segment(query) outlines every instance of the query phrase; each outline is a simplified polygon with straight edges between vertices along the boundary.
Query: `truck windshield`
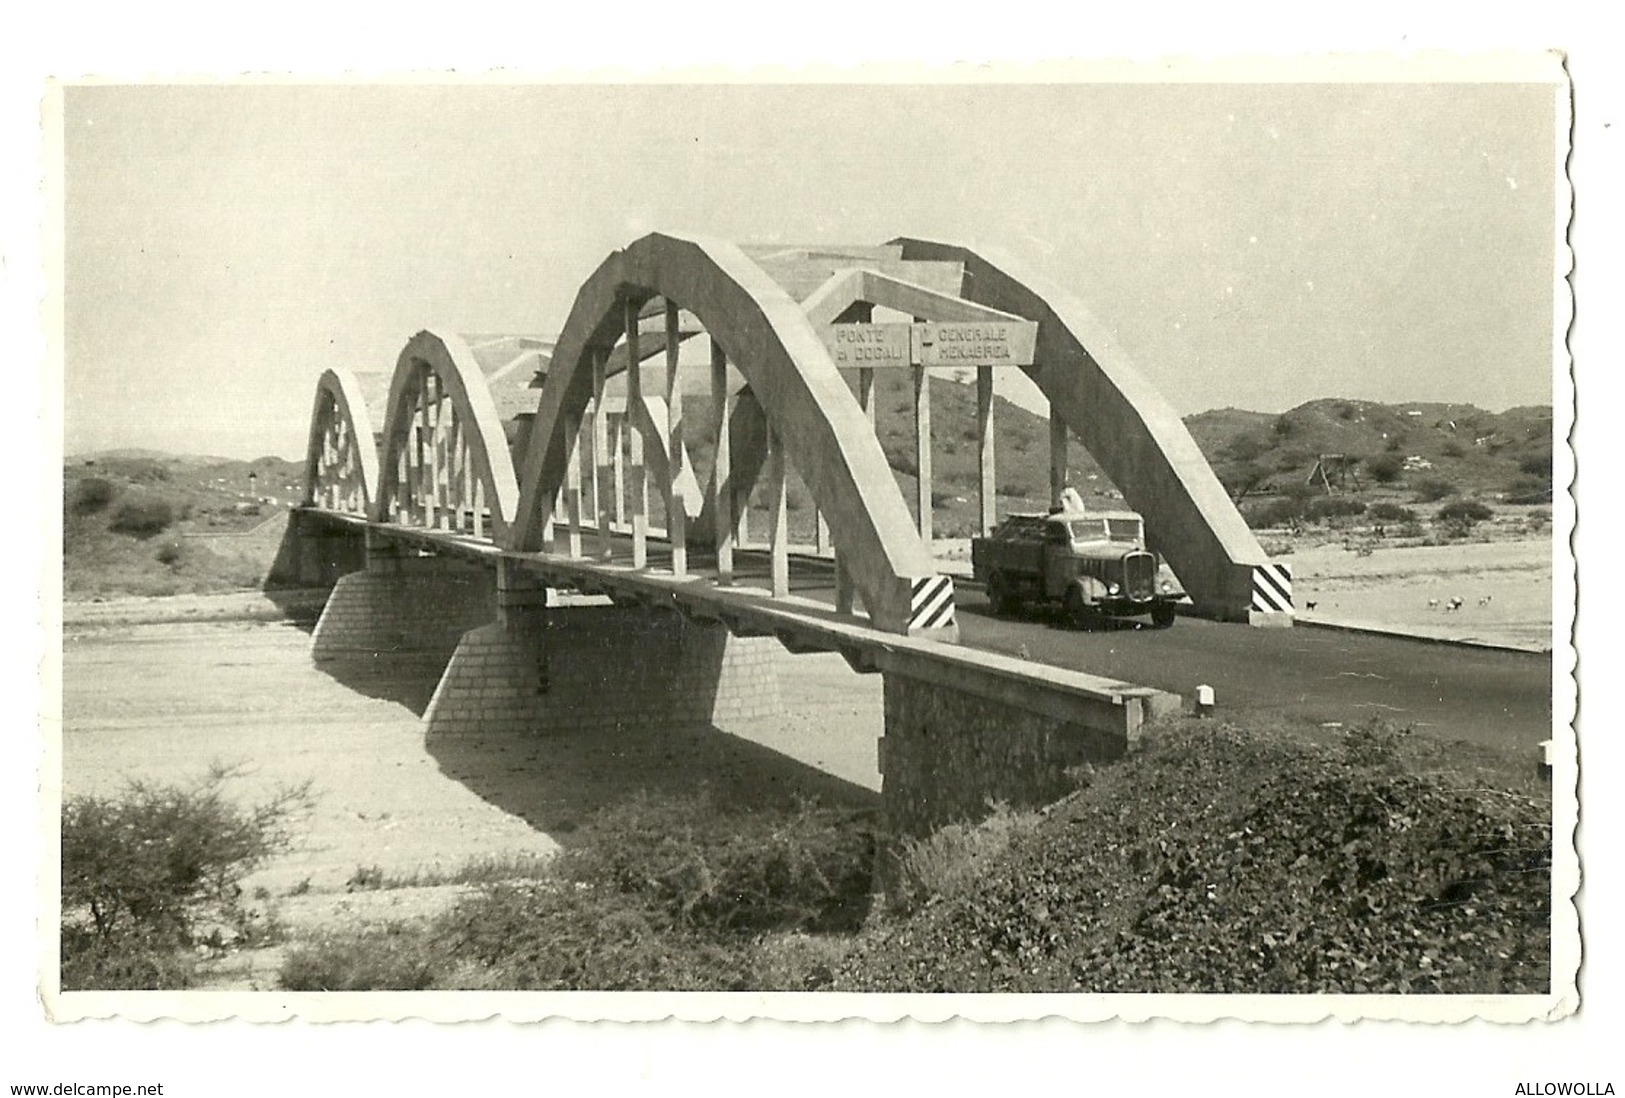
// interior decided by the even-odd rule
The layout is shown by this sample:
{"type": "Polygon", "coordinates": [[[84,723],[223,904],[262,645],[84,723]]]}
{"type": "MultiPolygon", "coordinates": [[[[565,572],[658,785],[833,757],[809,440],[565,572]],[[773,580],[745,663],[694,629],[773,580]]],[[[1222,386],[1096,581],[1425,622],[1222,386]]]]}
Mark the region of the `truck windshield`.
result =
{"type": "Polygon", "coordinates": [[[1074,520],[1069,523],[1072,539],[1076,541],[1082,541],[1101,540],[1107,536],[1104,520],[1074,520]]]}
{"type": "Polygon", "coordinates": [[[1141,525],[1139,519],[1129,518],[1112,518],[1107,521],[1110,533],[1110,538],[1115,541],[1139,541],[1141,536],[1141,525]]]}

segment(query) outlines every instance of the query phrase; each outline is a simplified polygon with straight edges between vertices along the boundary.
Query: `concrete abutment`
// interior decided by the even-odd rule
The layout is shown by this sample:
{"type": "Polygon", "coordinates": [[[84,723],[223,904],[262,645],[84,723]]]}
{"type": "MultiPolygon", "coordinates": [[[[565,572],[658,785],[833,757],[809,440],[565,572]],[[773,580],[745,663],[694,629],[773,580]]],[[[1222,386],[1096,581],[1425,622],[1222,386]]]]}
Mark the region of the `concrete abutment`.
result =
{"type": "Polygon", "coordinates": [[[996,668],[953,667],[930,660],[892,661],[884,674],[884,735],[878,747],[886,830],[895,837],[922,836],[950,823],[978,820],[988,815],[993,801],[1017,808],[1035,808],[1054,802],[1075,787],[1067,771],[1079,765],[1113,762],[1131,750],[1144,724],[1181,706],[1178,696],[1119,684],[1085,685],[1084,676],[1061,672],[1053,683],[1016,680],[996,668]]]}

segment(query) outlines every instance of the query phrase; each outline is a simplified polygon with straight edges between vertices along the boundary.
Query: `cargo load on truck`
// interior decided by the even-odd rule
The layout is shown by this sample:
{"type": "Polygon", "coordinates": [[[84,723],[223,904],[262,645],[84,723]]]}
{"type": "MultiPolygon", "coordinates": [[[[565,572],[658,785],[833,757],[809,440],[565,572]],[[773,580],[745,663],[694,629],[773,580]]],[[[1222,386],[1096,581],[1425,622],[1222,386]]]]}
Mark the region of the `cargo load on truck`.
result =
{"type": "Polygon", "coordinates": [[[975,579],[984,585],[994,614],[1013,614],[1029,603],[1060,603],[1074,623],[1086,627],[1105,619],[1148,616],[1157,629],[1173,625],[1177,604],[1185,595],[1158,554],[1145,549],[1143,516],[1127,510],[1086,510],[1073,492],[1068,494],[1065,508],[1049,513],[1011,514],[989,535],[972,539],[971,552],[975,579]]]}

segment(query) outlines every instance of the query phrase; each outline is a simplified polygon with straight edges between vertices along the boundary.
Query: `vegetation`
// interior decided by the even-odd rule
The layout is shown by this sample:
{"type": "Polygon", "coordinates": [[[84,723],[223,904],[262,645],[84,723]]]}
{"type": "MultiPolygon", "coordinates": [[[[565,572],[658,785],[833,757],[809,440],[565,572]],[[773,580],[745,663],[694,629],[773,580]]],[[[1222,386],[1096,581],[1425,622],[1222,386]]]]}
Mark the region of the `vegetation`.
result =
{"type": "Polygon", "coordinates": [[[822,949],[805,945],[813,935],[851,934],[867,913],[875,843],[866,819],[804,802],[785,810],[726,811],[704,794],[685,798],[638,797],[600,813],[585,827],[581,844],[558,856],[545,875],[489,881],[443,916],[426,924],[378,926],[301,943],[290,952],[282,970],[282,984],[292,990],[447,987],[608,990],[803,987],[828,977],[822,949]]]}
{"type": "Polygon", "coordinates": [[[1368,461],[1366,465],[1371,477],[1379,483],[1388,484],[1397,480],[1403,470],[1403,459],[1395,453],[1385,453],[1368,461]]]}
{"type": "Polygon", "coordinates": [[[1137,752],[1118,764],[1075,774],[1079,791],[1041,812],[994,805],[985,821],[948,826],[900,848],[887,905],[868,909],[873,847],[866,820],[806,805],[774,812],[724,812],[707,798],[636,799],[591,821],[579,846],[520,878],[486,881],[444,915],[419,923],[391,923],[310,938],[288,952],[280,978],[294,990],[405,988],[1298,993],[1529,993],[1545,990],[1549,974],[1550,798],[1540,784],[1440,766],[1449,750],[1390,723],[1374,722],[1334,733],[1242,728],[1185,718],[1153,731],[1137,752]]]}
{"type": "Polygon", "coordinates": [[[212,534],[243,534],[262,523],[261,504],[248,495],[248,472],[256,472],[256,483],[281,502],[295,498],[302,469],[270,457],[250,463],[104,454],[64,466],[64,586],[68,598],[94,598],[125,595],[156,596],[258,588],[269,568],[280,539],[278,531],[268,529],[264,537],[207,537],[212,534]]]}
{"type": "Polygon", "coordinates": [[[1453,501],[1440,508],[1437,515],[1440,521],[1446,523],[1457,523],[1469,527],[1477,523],[1492,518],[1494,513],[1490,507],[1476,500],[1461,499],[1453,501]]]}
{"type": "Polygon", "coordinates": [[[838,990],[1308,993],[1359,992],[1530,993],[1547,988],[1551,824],[1549,800],[1438,774],[1413,773],[1406,730],[1383,724],[1363,726],[1333,745],[1190,721],[1165,729],[1137,757],[1099,772],[1088,787],[1054,808],[1034,827],[1013,829],[995,814],[993,853],[969,879],[913,905],[906,917],[872,920],[835,973],[838,990]]]}
{"type": "Polygon", "coordinates": [[[176,508],[170,500],[151,491],[138,490],[127,494],[115,511],[109,527],[113,531],[130,534],[143,538],[150,537],[162,532],[174,522],[177,516],[176,508]]]}
{"type": "Polygon", "coordinates": [[[309,803],[308,787],[284,790],[262,804],[242,810],[229,800],[223,787],[234,772],[217,767],[190,786],[156,786],[134,781],[120,798],[77,796],[65,802],[62,823],[62,902],[61,981],[65,990],[136,988],[156,989],[188,986],[198,952],[265,938],[271,929],[260,913],[243,906],[241,879],[286,845],[289,816],[309,803]]]}

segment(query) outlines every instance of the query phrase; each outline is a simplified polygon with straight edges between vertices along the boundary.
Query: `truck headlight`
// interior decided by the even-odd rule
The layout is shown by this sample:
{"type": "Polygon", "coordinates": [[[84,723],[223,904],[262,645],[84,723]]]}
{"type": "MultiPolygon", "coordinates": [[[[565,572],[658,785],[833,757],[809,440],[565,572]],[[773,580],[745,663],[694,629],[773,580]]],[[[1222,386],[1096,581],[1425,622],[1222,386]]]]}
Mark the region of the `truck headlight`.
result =
{"type": "Polygon", "coordinates": [[[1164,580],[1161,585],[1161,590],[1165,593],[1170,593],[1173,589],[1172,582],[1164,580]]]}
{"type": "Polygon", "coordinates": [[[1119,586],[1114,583],[1108,583],[1107,592],[1109,596],[1116,596],[1119,594],[1120,590],[1119,586]]]}

